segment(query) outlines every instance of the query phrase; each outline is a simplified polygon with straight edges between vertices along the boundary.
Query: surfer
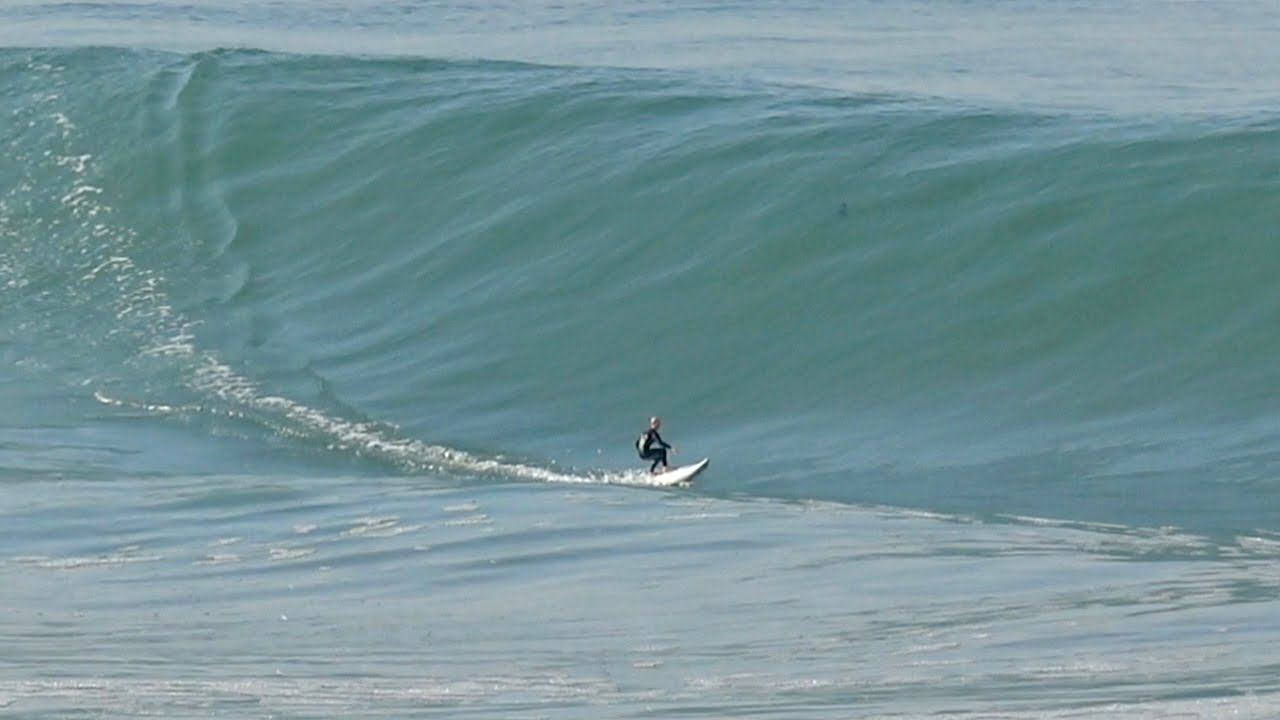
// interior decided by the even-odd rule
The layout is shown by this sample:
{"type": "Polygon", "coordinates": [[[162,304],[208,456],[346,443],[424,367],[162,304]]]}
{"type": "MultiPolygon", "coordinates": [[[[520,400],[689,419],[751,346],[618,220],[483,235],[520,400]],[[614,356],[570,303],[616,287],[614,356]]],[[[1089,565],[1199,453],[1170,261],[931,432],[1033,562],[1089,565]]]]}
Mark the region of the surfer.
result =
{"type": "Polygon", "coordinates": [[[661,418],[655,416],[650,418],[649,427],[637,438],[636,446],[640,459],[653,461],[650,470],[651,474],[656,473],[659,465],[663,467],[664,472],[668,469],[667,450],[675,451],[674,447],[664,441],[658,432],[661,426],[661,418]]]}

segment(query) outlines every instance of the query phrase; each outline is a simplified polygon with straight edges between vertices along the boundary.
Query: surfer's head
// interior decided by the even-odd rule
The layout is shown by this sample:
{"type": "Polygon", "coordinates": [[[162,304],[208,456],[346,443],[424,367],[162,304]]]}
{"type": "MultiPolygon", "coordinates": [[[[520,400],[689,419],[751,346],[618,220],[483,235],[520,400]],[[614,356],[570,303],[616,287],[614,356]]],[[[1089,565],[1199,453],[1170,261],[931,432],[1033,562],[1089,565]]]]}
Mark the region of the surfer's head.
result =
{"type": "Polygon", "coordinates": [[[650,418],[649,424],[651,428],[656,430],[660,428],[662,422],[660,417],[654,416],[650,418]]]}

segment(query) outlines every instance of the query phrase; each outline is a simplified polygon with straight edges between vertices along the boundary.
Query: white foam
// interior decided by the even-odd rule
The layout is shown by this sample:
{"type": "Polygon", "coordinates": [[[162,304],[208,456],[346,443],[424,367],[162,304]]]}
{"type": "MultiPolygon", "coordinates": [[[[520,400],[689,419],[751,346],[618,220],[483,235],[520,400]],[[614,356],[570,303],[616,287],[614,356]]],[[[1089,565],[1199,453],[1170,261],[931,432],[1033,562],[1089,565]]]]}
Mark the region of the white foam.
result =
{"type": "Polygon", "coordinates": [[[303,558],[312,555],[316,553],[316,548],[312,547],[291,548],[289,547],[272,547],[268,549],[269,557],[272,560],[286,560],[303,558]]]}
{"type": "Polygon", "coordinates": [[[378,518],[359,518],[352,527],[342,532],[341,536],[352,537],[392,537],[421,529],[422,525],[401,525],[397,516],[378,518]]]}
{"type": "Polygon", "coordinates": [[[1280,555],[1280,540],[1277,540],[1255,536],[1240,536],[1236,538],[1237,544],[1245,551],[1253,555],[1274,556],[1280,555]]]}
{"type": "Polygon", "coordinates": [[[48,556],[24,556],[12,558],[14,562],[21,564],[44,569],[62,570],[112,566],[159,561],[164,558],[158,555],[142,555],[136,546],[130,546],[111,553],[90,557],[86,556],[57,558],[48,556]]]}
{"type": "Polygon", "coordinates": [[[695,513],[689,513],[668,515],[666,519],[673,520],[697,520],[720,519],[736,519],[741,517],[740,513],[732,512],[697,512],[695,513]]]}
{"type": "Polygon", "coordinates": [[[239,555],[232,553],[216,553],[207,555],[206,557],[193,563],[199,565],[220,565],[238,563],[241,559],[239,555]]]}
{"type": "Polygon", "coordinates": [[[491,518],[487,515],[482,513],[480,514],[471,515],[449,520],[444,523],[445,526],[453,527],[482,525],[487,525],[492,523],[491,518]]]}
{"type": "MultiPolygon", "coordinates": [[[[130,400],[100,389],[93,394],[101,403],[159,414],[226,412],[258,421],[285,435],[318,440],[330,449],[378,459],[410,472],[443,472],[559,483],[623,484],[644,486],[658,484],[643,471],[608,472],[604,471],[574,472],[481,457],[456,449],[399,436],[393,426],[342,419],[296,401],[266,392],[257,382],[236,372],[213,353],[195,347],[195,322],[175,310],[166,292],[167,278],[138,264],[128,251],[137,238],[137,232],[94,219],[112,212],[102,200],[103,189],[89,181],[94,172],[93,155],[66,148],[57,154],[49,152],[53,163],[71,173],[71,183],[60,201],[84,222],[87,239],[78,249],[90,268],[81,275],[81,283],[110,283],[115,294],[114,311],[122,326],[112,333],[137,337],[139,357],[171,360],[181,385],[233,406],[225,411],[207,404],[178,405],[156,399],[130,400]]],[[[67,116],[56,112],[51,119],[70,144],[76,126],[67,116]]]]}

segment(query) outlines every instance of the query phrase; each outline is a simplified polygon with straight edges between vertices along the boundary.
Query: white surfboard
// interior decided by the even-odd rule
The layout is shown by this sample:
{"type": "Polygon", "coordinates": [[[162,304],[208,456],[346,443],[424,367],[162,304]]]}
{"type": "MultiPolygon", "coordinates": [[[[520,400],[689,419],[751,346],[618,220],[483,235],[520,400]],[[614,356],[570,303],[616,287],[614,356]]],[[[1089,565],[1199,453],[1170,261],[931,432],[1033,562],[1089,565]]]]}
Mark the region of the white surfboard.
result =
{"type": "Polygon", "coordinates": [[[664,472],[652,476],[652,483],[656,485],[671,486],[689,483],[709,465],[710,459],[705,458],[698,462],[690,465],[671,468],[664,472]]]}

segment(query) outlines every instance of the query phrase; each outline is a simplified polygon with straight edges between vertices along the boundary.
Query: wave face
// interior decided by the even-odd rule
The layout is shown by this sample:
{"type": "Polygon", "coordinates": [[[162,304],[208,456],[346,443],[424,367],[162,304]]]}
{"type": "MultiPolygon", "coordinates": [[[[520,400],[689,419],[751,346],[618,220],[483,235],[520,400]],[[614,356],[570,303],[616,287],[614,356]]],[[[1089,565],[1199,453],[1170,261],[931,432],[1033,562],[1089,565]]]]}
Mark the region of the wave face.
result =
{"type": "Polygon", "coordinates": [[[1270,523],[1255,498],[1274,489],[1280,444],[1275,437],[1280,271],[1280,124],[1256,116],[1144,118],[992,109],[889,93],[855,95],[810,87],[715,83],[704,75],[656,70],[561,67],[502,62],[302,56],[249,51],[168,52],[71,49],[0,51],[0,134],[11,160],[0,166],[0,350],[7,356],[6,399],[70,399],[32,412],[54,426],[78,411],[192,427],[254,462],[306,463],[307,467],[586,481],[631,478],[630,440],[650,413],[661,413],[687,455],[715,457],[709,492],[889,505],[983,515],[1028,515],[1237,533],[1270,523]]]}

